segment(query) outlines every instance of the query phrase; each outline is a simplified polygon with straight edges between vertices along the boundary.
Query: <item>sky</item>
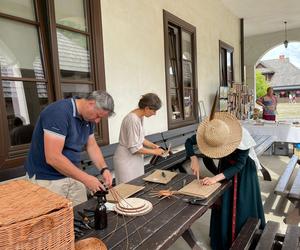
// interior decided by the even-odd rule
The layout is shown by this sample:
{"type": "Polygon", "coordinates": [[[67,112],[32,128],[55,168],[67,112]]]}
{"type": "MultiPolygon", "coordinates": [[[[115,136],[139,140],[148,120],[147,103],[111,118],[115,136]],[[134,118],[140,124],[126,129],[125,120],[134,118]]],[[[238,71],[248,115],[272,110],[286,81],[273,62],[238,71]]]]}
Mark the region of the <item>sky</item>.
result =
{"type": "Polygon", "coordinates": [[[262,60],[279,59],[279,55],[285,55],[285,57],[290,59],[290,62],[296,66],[296,67],[300,68],[300,42],[290,42],[288,43],[288,47],[287,49],[282,45],[276,47],[267,52],[261,59],[262,60]]]}

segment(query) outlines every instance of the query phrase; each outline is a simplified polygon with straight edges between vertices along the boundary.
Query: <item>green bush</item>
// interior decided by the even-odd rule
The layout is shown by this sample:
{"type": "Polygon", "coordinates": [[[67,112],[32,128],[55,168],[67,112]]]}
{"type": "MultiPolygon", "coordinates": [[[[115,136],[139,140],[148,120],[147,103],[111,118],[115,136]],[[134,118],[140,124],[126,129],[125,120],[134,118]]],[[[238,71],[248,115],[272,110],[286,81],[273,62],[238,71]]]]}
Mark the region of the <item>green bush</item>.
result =
{"type": "Polygon", "coordinates": [[[265,79],[265,75],[264,77],[261,72],[257,70],[256,71],[256,98],[258,98],[265,95],[267,93],[267,89],[269,86],[265,79]]]}

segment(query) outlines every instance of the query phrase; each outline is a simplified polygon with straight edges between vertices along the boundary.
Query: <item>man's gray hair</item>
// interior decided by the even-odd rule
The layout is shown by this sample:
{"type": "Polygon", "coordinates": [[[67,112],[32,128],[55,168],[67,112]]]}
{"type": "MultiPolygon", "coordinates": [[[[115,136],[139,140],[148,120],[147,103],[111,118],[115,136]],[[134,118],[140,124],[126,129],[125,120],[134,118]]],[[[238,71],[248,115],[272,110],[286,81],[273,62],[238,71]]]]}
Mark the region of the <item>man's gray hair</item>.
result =
{"type": "Polygon", "coordinates": [[[85,99],[90,100],[95,100],[97,108],[99,108],[109,112],[109,116],[111,116],[115,114],[114,111],[114,101],[110,94],[105,91],[101,90],[97,90],[90,93],[85,97],[85,99]]]}

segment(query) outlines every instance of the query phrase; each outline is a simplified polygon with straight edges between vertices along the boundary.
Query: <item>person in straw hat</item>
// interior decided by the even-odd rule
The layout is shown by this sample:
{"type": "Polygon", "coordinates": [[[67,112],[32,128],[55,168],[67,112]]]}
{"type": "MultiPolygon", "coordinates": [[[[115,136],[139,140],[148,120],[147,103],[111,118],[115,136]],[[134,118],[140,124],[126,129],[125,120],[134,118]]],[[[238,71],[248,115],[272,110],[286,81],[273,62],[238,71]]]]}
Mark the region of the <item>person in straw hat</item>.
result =
{"type": "Polygon", "coordinates": [[[212,208],[210,227],[210,231],[211,245],[212,249],[229,249],[232,243],[246,221],[250,217],[259,218],[261,221],[261,229],[265,224],[265,220],[258,179],[257,170],[260,166],[254,151],[255,142],[247,130],[242,127],[237,119],[232,114],[225,112],[214,112],[217,98],[215,98],[214,104],[209,118],[203,121],[198,127],[197,134],[188,139],[185,144],[187,153],[187,156],[191,158],[191,168],[198,177],[200,173],[200,165],[194,153],[193,146],[197,144],[201,152],[204,156],[203,161],[206,166],[214,175],[213,177],[206,177],[201,180],[202,184],[207,185],[211,185],[224,179],[233,181],[233,185],[225,192],[221,198],[221,204],[212,208]],[[219,159],[218,167],[216,167],[212,159],[219,159]]]}

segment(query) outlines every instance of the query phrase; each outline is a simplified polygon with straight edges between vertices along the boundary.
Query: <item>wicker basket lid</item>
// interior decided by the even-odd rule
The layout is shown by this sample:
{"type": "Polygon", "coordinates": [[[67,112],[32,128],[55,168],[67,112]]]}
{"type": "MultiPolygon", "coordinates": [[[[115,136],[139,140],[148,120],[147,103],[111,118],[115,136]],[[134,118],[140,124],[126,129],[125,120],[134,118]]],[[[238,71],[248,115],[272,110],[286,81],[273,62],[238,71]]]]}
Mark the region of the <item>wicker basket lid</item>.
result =
{"type": "Polygon", "coordinates": [[[97,238],[91,237],[89,238],[85,238],[87,239],[80,240],[75,243],[75,250],[107,250],[107,248],[105,244],[99,239],[97,238]]]}
{"type": "Polygon", "coordinates": [[[48,214],[56,210],[72,206],[69,200],[40,186],[25,180],[15,180],[2,185],[0,185],[0,227],[27,220],[38,217],[42,215],[48,214]]]}

